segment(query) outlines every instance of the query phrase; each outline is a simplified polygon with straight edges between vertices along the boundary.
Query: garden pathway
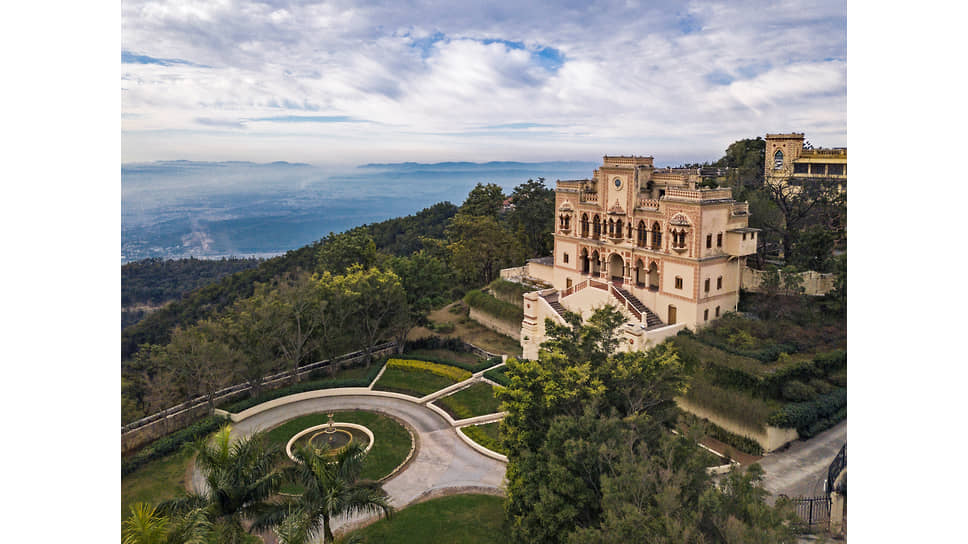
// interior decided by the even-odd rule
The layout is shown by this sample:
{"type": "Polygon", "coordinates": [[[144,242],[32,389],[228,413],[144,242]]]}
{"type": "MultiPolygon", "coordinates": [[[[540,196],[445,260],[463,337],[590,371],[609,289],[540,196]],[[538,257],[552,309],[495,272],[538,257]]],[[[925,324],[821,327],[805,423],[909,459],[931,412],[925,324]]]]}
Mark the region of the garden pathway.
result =
{"type": "MultiPolygon", "coordinates": [[[[233,424],[232,431],[234,436],[247,436],[259,430],[267,430],[295,417],[311,413],[358,409],[385,413],[405,421],[416,432],[417,450],[413,458],[404,469],[385,482],[383,486],[391,498],[391,504],[399,509],[420,498],[464,490],[502,494],[506,464],[477,452],[457,436],[457,430],[439,414],[426,406],[403,399],[360,394],[331,396],[300,400],[264,411],[233,424]]],[[[202,490],[206,484],[197,469],[193,473],[192,484],[195,490],[202,490]]],[[[366,522],[365,517],[349,520],[339,520],[334,528],[366,522]]]]}

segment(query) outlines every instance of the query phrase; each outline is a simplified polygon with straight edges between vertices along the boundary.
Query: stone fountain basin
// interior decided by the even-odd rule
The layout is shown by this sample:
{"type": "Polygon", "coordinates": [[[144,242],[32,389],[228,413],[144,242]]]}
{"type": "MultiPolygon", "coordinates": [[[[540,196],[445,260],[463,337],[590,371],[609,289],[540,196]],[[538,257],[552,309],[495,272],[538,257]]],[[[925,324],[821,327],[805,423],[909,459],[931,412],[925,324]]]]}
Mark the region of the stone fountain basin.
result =
{"type": "Polygon", "coordinates": [[[332,424],[327,423],[307,428],[294,435],[288,442],[286,446],[286,454],[292,461],[297,461],[292,453],[292,447],[295,442],[304,436],[311,433],[325,430],[331,427],[335,430],[348,429],[353,429],[358,430],[367,435],[369,442],[365,449],[365,453],[369,452],[373,446],[375,439],[373,434],[367,427],[360,425],[351,423],[333,422],[332,424]]]}

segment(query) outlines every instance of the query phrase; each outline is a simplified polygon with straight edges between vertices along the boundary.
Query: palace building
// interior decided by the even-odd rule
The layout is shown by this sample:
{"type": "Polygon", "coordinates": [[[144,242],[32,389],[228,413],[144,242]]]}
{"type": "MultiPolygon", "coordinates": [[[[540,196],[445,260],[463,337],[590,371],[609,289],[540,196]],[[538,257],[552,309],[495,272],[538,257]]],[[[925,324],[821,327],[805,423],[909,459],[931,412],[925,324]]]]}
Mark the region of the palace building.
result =
{"type": "Polygon", "coordinates": [[[820,148],[804,147],[805,138],[803,133],[790,133],[788,134],[767,134],[766,138],[764,179],[766,183],[783,183],[796,184],[811,180],[821,181],[824,185],[841,193],[846,192],[847,176],[847,148],[820,148]]]}
{"type": "Polygon", "coordinates": [[[648,349],[685,327],[695,330],[737,307],[741,277],[746,256],[756,252],[758,229],[748,228],[748,204],[734,201],[731,188],[701,189],[701,169],[656,169],[650,156],[607,156],[590,179],[556,182],[554,252],[549,262],[530,261],[527,274],[552,286],[525,294],[521,340],[524,358],[537,358],[538,348],[545,339],[544,324],[546,318],[562,324],[564,311],[578,312],[586,318],[597,308],[611,303],[628,318],[621,337],[621,351],[648,349]]]}

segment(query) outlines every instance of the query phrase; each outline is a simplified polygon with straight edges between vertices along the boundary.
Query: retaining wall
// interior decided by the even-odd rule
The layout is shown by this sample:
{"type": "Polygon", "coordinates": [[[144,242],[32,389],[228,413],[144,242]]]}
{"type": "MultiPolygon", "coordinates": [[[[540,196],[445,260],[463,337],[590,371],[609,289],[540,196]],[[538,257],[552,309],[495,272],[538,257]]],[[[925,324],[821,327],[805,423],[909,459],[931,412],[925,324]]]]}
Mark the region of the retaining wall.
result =
{"type": "Polygon", "coordinates": [[[763,448],[764,452],[771,452],[799,438],[796,429],[790,429],[765,426],[762,430],[731,420],[717,413],[703,408],[689,402],[680,397],[675,399],[678,406],[683,410],[705,419],[729,432],[755,440],[763,448]]]}
{"type": "Polygon", "coordinates": [[[469,314],[469,318],[475,321],[489,329],[512,338],[516,340],[520,340],[521,330],[521,322],[509,323],[499,318],[493,316],[475,308],[470,308],[469,314]]]}

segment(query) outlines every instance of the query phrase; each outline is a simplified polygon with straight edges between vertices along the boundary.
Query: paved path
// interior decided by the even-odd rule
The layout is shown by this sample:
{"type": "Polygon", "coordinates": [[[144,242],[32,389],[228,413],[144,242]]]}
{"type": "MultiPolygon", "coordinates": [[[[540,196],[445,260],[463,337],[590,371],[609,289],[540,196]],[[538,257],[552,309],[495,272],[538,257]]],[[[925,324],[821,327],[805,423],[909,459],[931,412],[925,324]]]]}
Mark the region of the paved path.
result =
{"type": "MultiPolygon", "coordinates": [[[[457,436],[457,431],[441,416],[425,406],[397,398],[362,395],[324,397],[302,400],[265,411],[233,424],[233,436],[246,436],[258,430],[267,430],[295,417],[311,413],[358,409],[386,413],[407,422],[416,433],[417,449],[415,456],[403,470],[382,485],[391,498],[391,504],[398,509],[425,495],[440,494],[465,488],[475,488],[484,492],[503,493],[505,464],[477,452],[457,436]]],[[[193,472],[193,487],[199,491],[206,485],[197,470],[193,472]]],[[[336,527],[360,523],[363,518],[336,522],[336,527]]]]}
{"type": "Polygon", "coordinates": [[[822,495],[828,467],[846,441],[847,429],[847,421],[843,422],[806,441],[799,440],[794,442],[784,451],[767,455],[757,462],[765,469],[764,487],[773,494],[771,503],[779,493],[792,497],[799,496],[813,497],[822,495]]]}

